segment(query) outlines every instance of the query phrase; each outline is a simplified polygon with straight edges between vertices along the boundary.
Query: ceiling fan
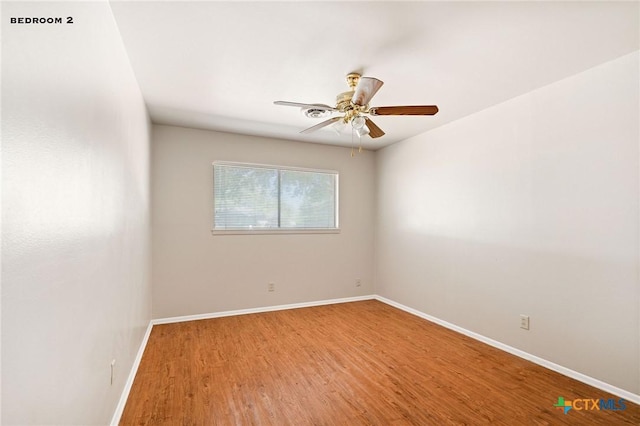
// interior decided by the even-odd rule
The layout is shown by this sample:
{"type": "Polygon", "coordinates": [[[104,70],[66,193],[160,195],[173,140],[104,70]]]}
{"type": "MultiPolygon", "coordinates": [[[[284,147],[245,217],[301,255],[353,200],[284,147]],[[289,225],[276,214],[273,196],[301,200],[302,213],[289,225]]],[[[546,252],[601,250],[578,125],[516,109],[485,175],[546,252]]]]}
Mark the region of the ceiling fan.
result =
{"type": "Polygon", "coordinates": [[[337,112],[344,115],[333,117],[299,132],[302,133],[310,133],[334,123],[344,126],[349,122],[359,137],[367,134],[373,138],[377,138],[386,134],[367,116],[400,115],[435,115],[438,111],[438,107],[434,105],[404,106],[392,106],[370,107],[369,102],[384,83],[380,80],[372,77],[363,77],[358,73],[350,73],[346,77],[350,90],[339,94],[336,98],[336,107],[323,104],[312,104],[284,101],[275,101],[274,104],[288,106],[300,107],[307,117],[316,118],[326,117],[332,113],[337,112]]]}

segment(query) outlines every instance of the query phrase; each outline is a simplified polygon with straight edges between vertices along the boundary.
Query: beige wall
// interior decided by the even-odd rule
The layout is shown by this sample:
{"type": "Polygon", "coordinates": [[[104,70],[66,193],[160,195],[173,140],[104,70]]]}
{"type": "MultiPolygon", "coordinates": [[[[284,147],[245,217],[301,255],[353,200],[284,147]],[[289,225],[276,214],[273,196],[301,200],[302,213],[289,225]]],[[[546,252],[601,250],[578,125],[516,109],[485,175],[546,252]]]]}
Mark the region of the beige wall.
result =
{"type": "Polygon", "coordinates": [[[167,126],[154,126],[152,151],[153,317],[160,318],[372,294],[374,193],[374,154],[366,151],[352,158],[350,149],[167,126]],[[212,161],[232,161],[335,170],[340,172],[340,190],[339,209],[341,234],[259,235],[211,235],[213,194],[212,161]],[[276,292],[267,292],[267,282],[275,282],[276,292]],[[359,278],[363,281],[361,287],[356,287],[354,281],[359,278]]]}
{"type": "Polygon", "coordinates": [[[3,20],[12,16],[74,16],[74,25],[10,25],[3,21],[2,29],[2,424],[11,425],[105,425],[110,421],[151,315],[149,224],[149,124],[144,105],[107,2],[2,3],[3,20]],[[114,383],[110,385],[110,362],[116,360],[114,383]]]}
{"type": "Polygon", "coordinates": [[[639,56],[636,52],[377,152],[377,162],[376,291],[383,296],[439,318],[634,393],[640,393],[639,168],[639,56]],[[519,329],[519,314],[531,316],[530,332],[519,329]]]}

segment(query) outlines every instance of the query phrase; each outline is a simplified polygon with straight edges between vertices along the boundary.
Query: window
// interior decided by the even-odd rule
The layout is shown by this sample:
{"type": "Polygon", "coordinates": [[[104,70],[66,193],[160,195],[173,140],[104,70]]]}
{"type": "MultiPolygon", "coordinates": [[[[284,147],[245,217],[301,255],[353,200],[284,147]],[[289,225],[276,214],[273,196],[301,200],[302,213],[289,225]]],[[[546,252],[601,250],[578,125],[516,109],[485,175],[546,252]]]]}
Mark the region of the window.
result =
{"type": "Polygon", "coordinates": [[[247,164],[215,162],[213,166],[214,172],[214,231],[252,231],[256,232],[283,231],[303,232],[338,231],[337,207],[338,191],[338,173],[334,171],[326,171],[247,164]]]}

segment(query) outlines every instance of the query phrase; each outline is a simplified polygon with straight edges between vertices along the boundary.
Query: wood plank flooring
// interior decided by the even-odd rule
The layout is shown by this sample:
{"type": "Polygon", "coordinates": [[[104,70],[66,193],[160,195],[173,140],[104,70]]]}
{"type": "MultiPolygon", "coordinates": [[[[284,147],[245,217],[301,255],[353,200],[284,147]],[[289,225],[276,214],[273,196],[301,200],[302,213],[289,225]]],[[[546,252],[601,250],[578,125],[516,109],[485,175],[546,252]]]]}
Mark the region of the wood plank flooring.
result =
{"type": "Polygon", "coordinates": [[[440,425],[448,424],[537,425],[640,425],[640,407],[627,401],[625,410],[571,410],[566,414],[553,406],[561,395],[566,400],[619,398],[546,369],[377,301],[357,302],[154,326],[121,420],[122,425],[440,425]]]}

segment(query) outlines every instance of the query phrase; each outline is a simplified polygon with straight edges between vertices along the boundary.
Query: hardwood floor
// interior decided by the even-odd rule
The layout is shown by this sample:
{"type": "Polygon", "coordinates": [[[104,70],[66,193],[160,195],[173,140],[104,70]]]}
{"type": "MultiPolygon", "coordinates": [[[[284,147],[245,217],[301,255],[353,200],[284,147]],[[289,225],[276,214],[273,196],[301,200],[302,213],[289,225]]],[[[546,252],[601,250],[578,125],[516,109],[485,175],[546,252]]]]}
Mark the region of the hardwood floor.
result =
{"type": "Polygon", "coordinates": [[[587,404],[581,402],[566,414],[554,406],[560,396],[566,399],[621,399],[377,301],[358,302],[154,326],[121,420],[122,425],[439,425],[447,424],[554,425],[640,425],[640,407],[627,401],[625,410],[577,410],[587,404]]]}

